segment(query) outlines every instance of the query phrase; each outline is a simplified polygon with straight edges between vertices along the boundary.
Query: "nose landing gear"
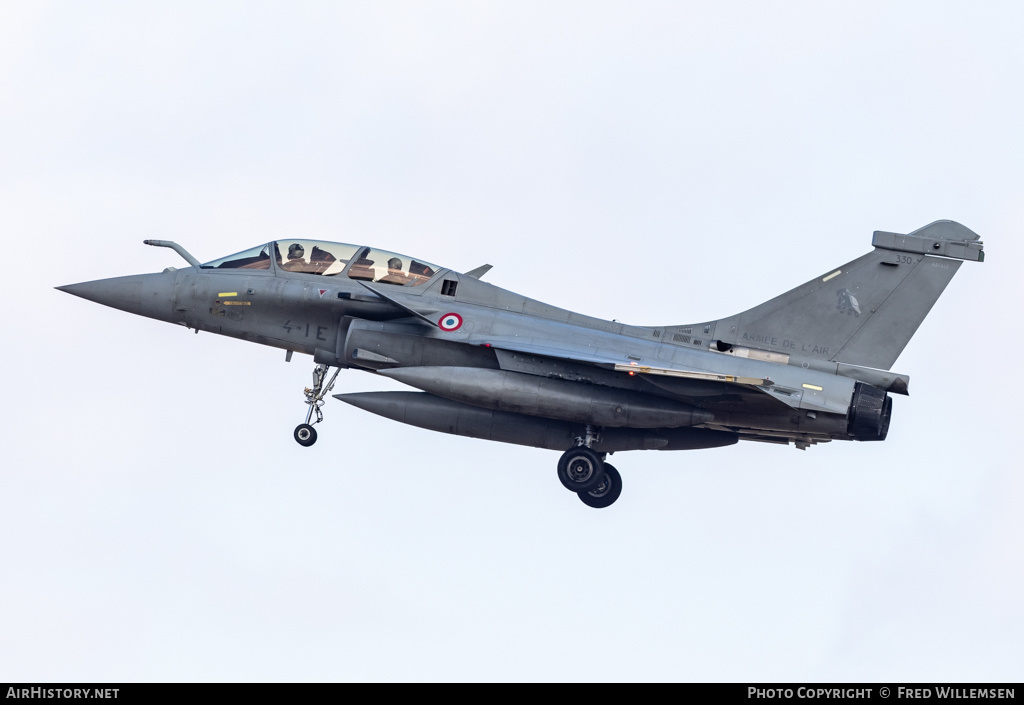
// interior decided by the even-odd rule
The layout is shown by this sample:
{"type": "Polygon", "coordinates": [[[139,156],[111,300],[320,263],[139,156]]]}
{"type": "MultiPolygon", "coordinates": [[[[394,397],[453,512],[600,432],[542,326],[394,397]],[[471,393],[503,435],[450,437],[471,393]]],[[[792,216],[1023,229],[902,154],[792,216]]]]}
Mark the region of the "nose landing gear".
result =
{"type": "Polygon", "coordinates": [[[324,418],[321,409],[324,403],[323,398],[332,390],[340,368],[336,369],[325,386],[324,382],[329,366],[322,364],[317,364],[313,372],[313,387],[304,390],[307,405],[309,405],[305,423],[298,425],[294,431],[294,438],[300,445],[308,447],[314,444],[317,439],[317,433],[313,424],[320,423],[324,418]],[[311,424],[310,422],[315,411],[317,419],[311,424]]]}

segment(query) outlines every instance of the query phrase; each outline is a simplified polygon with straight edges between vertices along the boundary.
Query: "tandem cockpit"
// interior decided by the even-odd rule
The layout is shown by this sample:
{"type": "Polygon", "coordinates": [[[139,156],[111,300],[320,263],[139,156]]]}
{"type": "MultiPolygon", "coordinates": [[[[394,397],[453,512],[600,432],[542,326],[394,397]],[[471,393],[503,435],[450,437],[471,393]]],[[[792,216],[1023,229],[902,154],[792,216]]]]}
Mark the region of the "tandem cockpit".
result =
{"type": "Polygon", "coordinates": [[[430,280],[442,268],[400,254],[364,246],[315,240],[292,239],[276,241],[202,264],[201,269],[232,270],[256,270],[277,271],[324,276],[340,276],[362,281],[412,287],[419,286],[430,280]]]}

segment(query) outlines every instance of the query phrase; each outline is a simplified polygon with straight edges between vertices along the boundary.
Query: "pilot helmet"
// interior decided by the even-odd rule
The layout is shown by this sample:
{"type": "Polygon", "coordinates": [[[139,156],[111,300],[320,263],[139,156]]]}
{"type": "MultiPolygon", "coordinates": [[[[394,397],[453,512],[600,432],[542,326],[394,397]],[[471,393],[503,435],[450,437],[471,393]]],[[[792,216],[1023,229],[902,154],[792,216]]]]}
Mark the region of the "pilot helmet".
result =
{"type": "Polygon", "coordinates": [[[304,257],[304,249],[302,245],[297,243],[293,243],[295,244],[290,245],[288,251],[288,255],[289,259],[300,258],[304,257]]]}

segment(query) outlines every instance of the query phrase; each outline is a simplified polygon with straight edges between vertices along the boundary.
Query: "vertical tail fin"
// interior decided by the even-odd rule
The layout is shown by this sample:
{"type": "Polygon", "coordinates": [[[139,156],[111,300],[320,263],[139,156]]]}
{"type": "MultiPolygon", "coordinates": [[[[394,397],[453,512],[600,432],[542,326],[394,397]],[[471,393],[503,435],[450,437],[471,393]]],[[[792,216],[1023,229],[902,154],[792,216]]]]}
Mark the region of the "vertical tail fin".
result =
{"type": "Polygon", "coordinates": [[[805,357],[889,370],[964,260],[984,261],[984,252],[978,235],[956,222],[942,219],[906,235],[876,231],[873,238],[873,251],[746,312],[708,324],[698,324],[706,336],[730,344],[805,357]]]}

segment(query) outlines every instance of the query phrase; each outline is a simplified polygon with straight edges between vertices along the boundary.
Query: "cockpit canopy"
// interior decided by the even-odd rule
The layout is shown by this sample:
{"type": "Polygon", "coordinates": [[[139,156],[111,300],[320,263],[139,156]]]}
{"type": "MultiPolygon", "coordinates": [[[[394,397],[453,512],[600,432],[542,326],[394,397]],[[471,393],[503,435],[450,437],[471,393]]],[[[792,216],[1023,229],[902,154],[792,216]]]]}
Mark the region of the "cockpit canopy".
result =
{"type": "Polygon", "coordinates": [[[440,270],[438,266],[422,262],[400,254],[363,246],[314,240],[284,240],[270,243],[202,264],[201,269],[216,269],[277,270],[322,276],[336,276],[344,273],[349,278],[378,283],[406,286],[418,286],[426,282],[440,270]]]}

